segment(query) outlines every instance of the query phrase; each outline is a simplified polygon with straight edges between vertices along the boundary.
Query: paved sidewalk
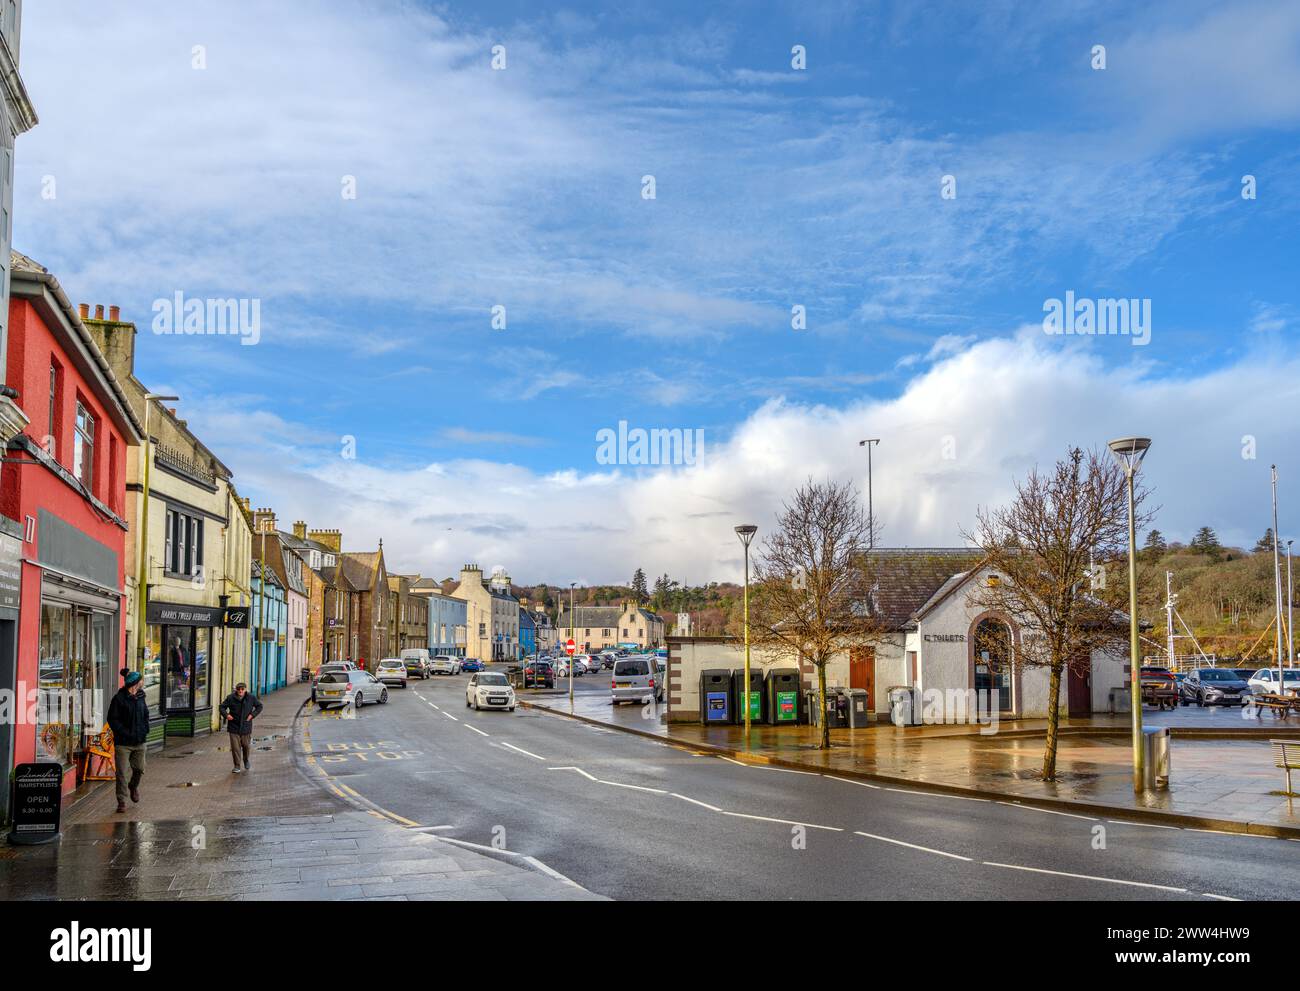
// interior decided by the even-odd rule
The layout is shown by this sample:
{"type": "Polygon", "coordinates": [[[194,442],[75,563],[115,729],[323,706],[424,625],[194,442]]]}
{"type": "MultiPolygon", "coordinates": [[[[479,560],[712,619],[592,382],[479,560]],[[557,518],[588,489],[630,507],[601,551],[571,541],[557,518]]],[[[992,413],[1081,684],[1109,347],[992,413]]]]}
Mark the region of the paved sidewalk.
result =
{"type": "Polygon", "coordinates": [[[832,730],[832,750],[818,751],[816,728],[753,726],[747,748],[742,727],[663,722],[663,706],[611,706],[603,693],[583,693],[571,705],[567,696],[520,696],[526,704],[637,733],[798,768],[926,784],[1011,800],[1035,800],[1117,813],[1137,813],[1176,817],[1185,825],[1300,836],[1300,799],[1285,796],[1285,775],[1273,766],[1268,736],[1294,735],[1297,728],[1263,719],[1245,726],[1240,714],[1144,713],[1146,725],[1175,725],[1171,742],[1172,780],[1168,791],[1135,796],[1132,788],[1130,739],[1125,717],[1104,716],[1074,721],[1061,736],[1058,749],[1058,781],[1049,784],[1040,780],[1045,720],[1004,721],[995,735],[981,735],[976,727],[941,725],[898,728],[885,722],[869,728],[832,730]]]}

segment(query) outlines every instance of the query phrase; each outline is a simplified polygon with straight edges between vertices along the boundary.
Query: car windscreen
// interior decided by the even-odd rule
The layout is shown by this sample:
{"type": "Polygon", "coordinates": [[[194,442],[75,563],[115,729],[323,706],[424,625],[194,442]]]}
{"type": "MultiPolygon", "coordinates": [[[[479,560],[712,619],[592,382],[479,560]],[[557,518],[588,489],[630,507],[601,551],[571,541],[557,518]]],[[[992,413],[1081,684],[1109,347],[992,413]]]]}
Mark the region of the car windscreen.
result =
{"type": "Polygon", "coordinates": [[[479,676],[478,684],[481,686],[503,686],[509,684],[505,675],[500,673],[486,673],[479,676]]]}
{"type": "Polygon", "coordinates": [[[644,676],[650,673],[649,662],[642,660],[628,660],[616,662],[614,670],[614,676],[632,676],[637,675],[644,676]]]}
{"type": "Polygon", "coordinates": [[[320,679],[320,683],[325,684],[341,684],[349,682],[348,672],[344,671],[337,671],[335,672],[326,672],[320,679]]]}
{"type": "Polygon", "coordinates": [[[1205,669],[1200,672],[1200,679],[1205,682],[1214,682],[1237,681],[1241,680],[1235,671],[1229,670],[1205,669]]]}

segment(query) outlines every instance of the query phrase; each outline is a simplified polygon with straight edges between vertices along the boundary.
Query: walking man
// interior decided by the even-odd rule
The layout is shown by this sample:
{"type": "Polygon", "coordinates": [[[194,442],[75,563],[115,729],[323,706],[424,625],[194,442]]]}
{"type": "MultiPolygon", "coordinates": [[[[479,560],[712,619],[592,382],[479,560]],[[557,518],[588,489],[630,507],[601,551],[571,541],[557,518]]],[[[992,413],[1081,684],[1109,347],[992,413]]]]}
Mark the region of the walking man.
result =
{"type": "Polygon", "coordinates": [[[108,710],[107,721],[114,737],[115,755],[117,813],[125,813],[128,794],[132,802],[139,802],[139,785],[145,770],[146,743],[149,727],[149,707],[142,690],[142,675],[138,672],[123,668],[120,672],[125,685],[114,695],[108,710]],[[131,771],[129,783],[127,777],[128,763],[131,771]]]}
{"type": "Polygon", "coordinates": [[[235,686],[235,690],[221,703],[220,713],[225,722],[229,738],[234,766],[233,773],[240,773],[251,770],[250,755],[253,719],[262,712],[263,706],[256,696],[247,691],[247,686],[241,682],[235,686]]]}

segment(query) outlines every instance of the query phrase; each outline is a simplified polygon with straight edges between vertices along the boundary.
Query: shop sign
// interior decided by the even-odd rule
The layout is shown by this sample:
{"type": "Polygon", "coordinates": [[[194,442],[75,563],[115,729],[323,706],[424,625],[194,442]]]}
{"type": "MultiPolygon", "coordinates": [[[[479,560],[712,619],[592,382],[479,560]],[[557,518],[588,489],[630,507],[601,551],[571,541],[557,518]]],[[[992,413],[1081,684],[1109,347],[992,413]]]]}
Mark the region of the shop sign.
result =
{"type": "Polygon", "coordinates": [[[219,607],[158,602],[149,602],[146,609],[146,622],[150,625],[171,625],[205,627],[221,625],[224,611],[219,607]]]}
{"type": "Polygon", "coordinates": [[[923,635],[923,642],[943,642],[962,643],[966,642],[965,634],[927,634],[923,635]]]}
{"type": "Polygon", "coordinates": [[[19,539],[8,534],[0,534],[0,608],[19,609],[21,575],[21,558],[22,544],[19,539]]]}
{"type": "Polygon", "coordinates": [[[227,628],[246,629],[250,627],[250,613],[248,607],[243,606],[225,607],[222,618],[222,625],[227,628]]]}
{"type": "Polygon", "coordinates": [[[58,838],[61,812],[63,769],[61,764],[53,762],[17,764],[13,777],[12,827],[8,842],[16,844],[33,844],[47,842],[58,838]]]}

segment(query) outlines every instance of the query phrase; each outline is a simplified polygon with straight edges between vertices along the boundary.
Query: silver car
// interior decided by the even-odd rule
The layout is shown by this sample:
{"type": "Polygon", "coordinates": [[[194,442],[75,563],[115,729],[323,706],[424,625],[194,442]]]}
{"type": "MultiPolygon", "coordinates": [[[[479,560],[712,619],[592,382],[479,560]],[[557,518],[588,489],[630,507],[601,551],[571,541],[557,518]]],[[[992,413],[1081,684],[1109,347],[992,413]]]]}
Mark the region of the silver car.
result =
{"type": "Polygon", "coordinates": [[[640,702],[652,699],[659,701],[662,697],[663,687],[652,659],[645,657],[624,658],[615,662],[612,677],[611,698],[614,705],[624,702],[640,702]]]}
{"type": "Polygon", "coordinates": [[[372,702],[388,703],[388,689],[368,672],[355,669],[349,669],[345,671],[325,673],[320,679],[315,692],[317,705],[322,709],[329,705],[345,706],[351,704],[358,709],[364,704],[372,702]]]}

